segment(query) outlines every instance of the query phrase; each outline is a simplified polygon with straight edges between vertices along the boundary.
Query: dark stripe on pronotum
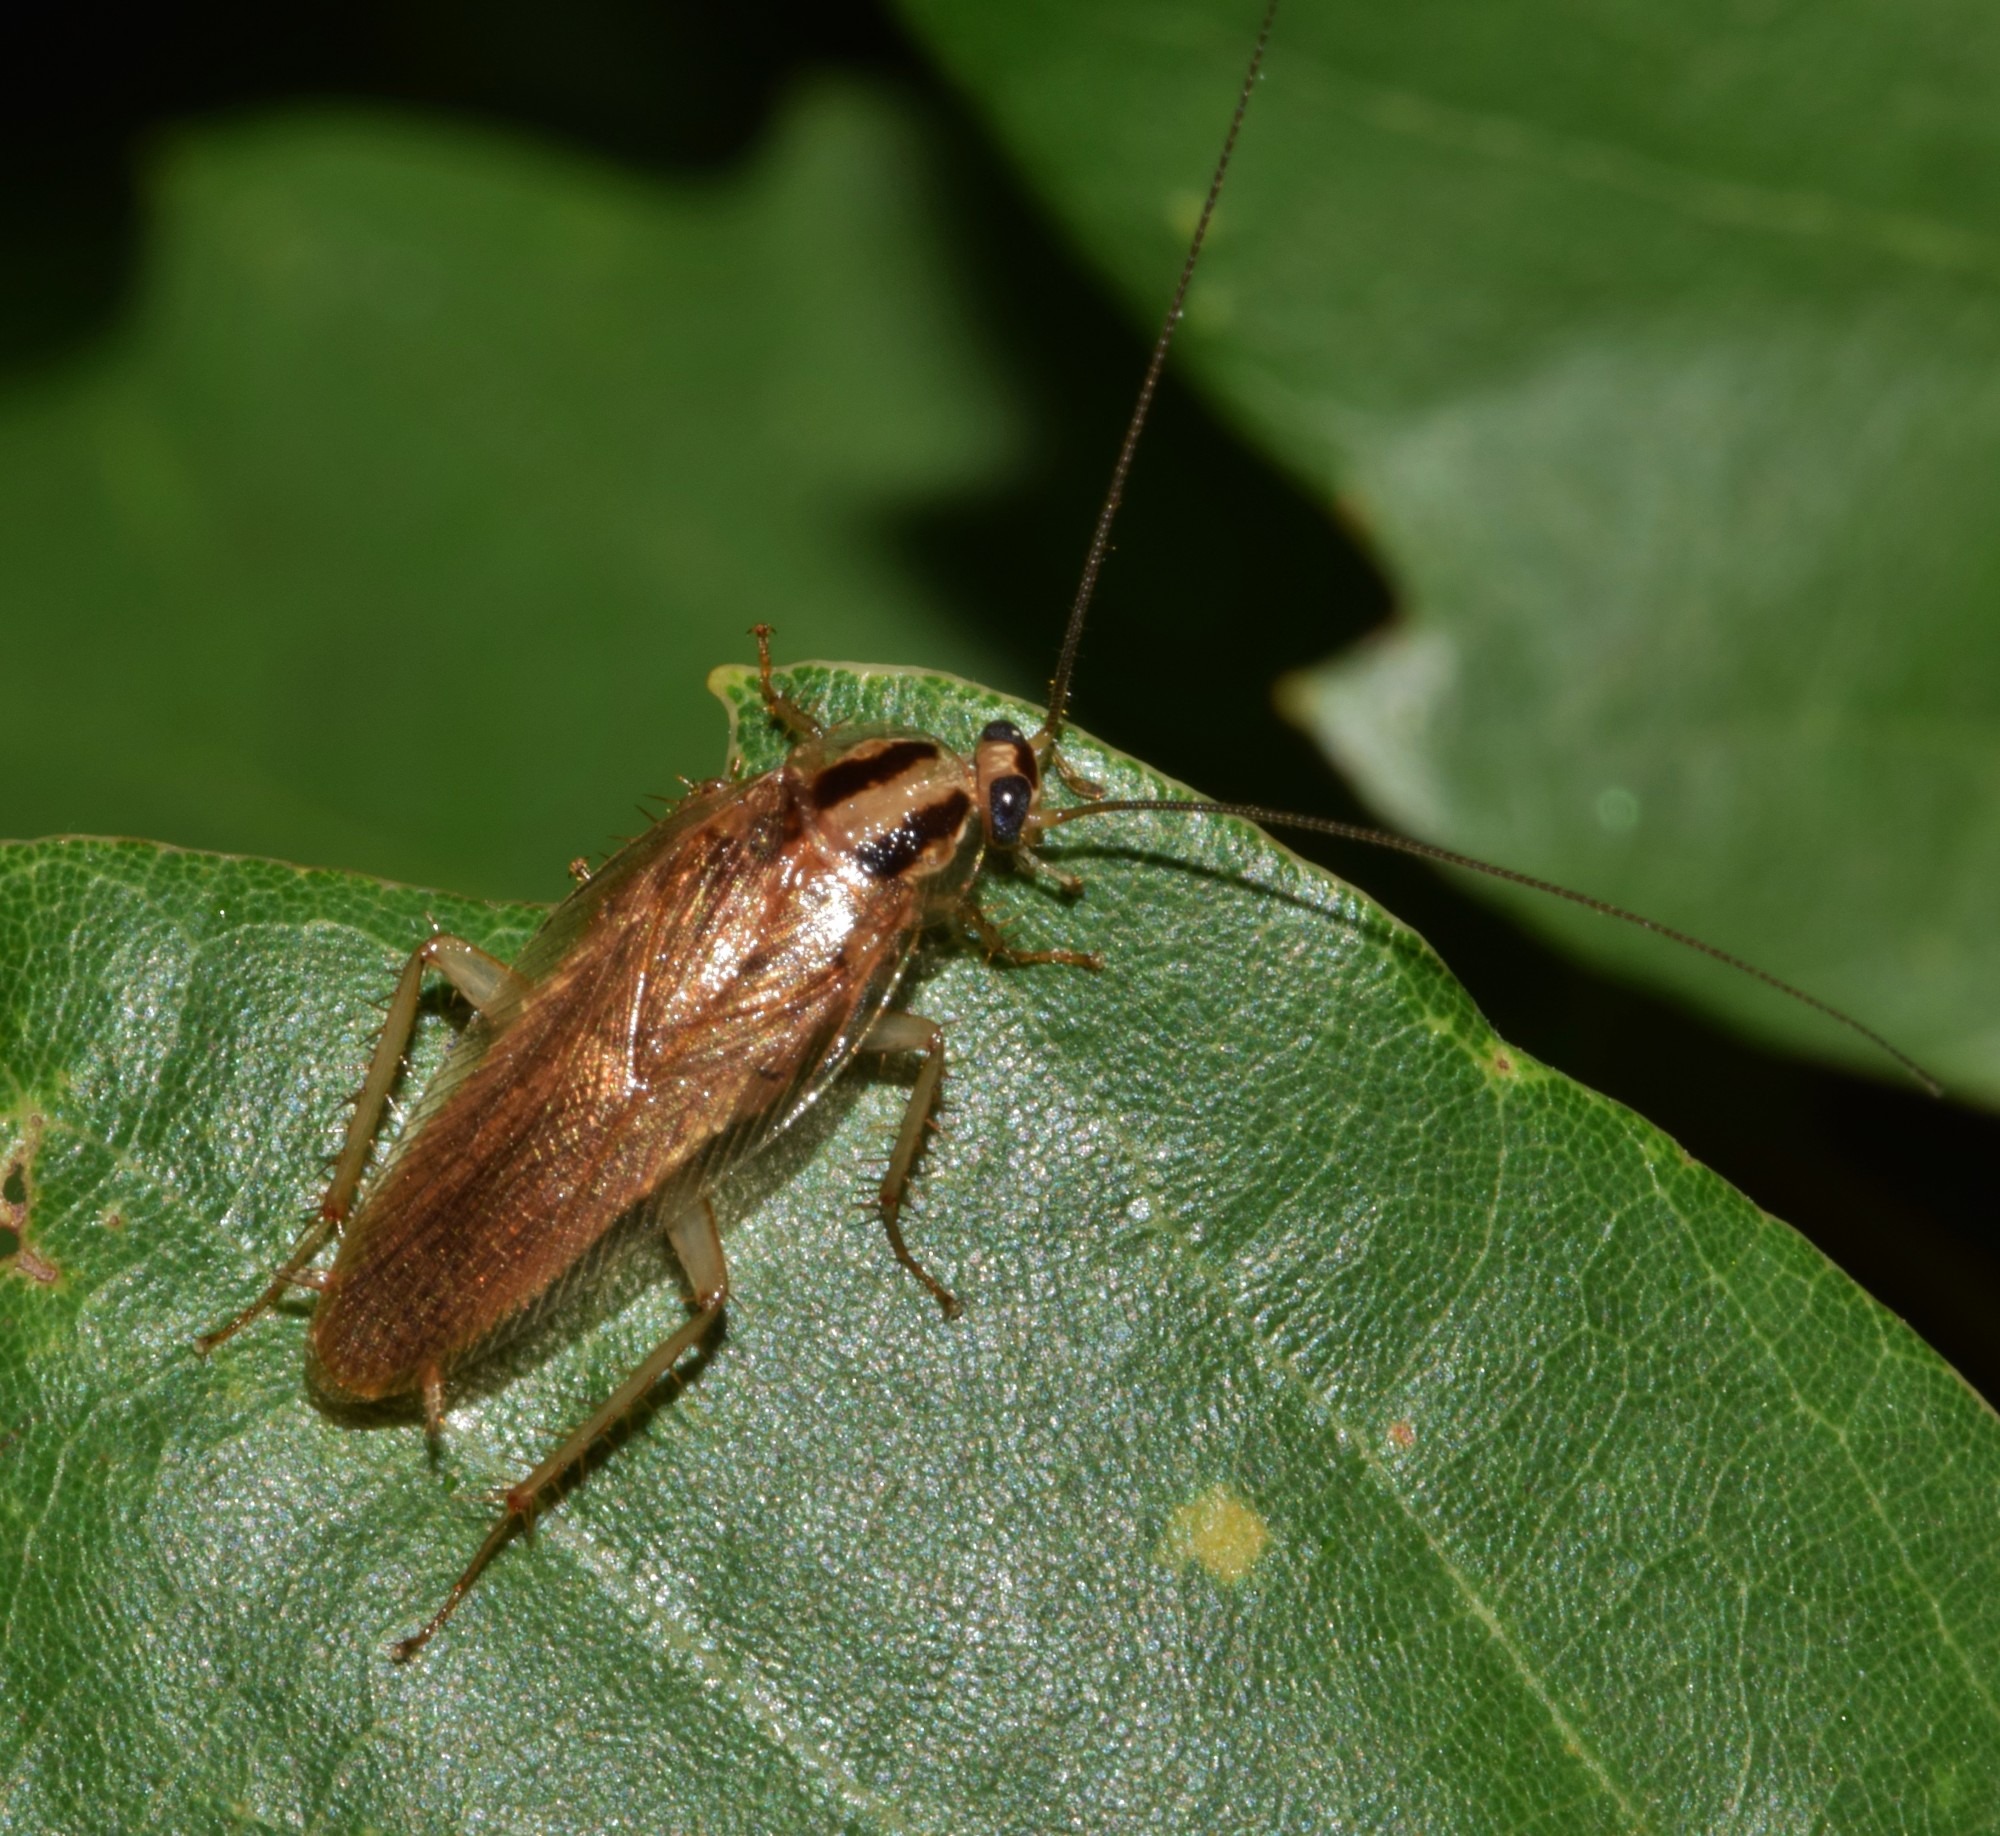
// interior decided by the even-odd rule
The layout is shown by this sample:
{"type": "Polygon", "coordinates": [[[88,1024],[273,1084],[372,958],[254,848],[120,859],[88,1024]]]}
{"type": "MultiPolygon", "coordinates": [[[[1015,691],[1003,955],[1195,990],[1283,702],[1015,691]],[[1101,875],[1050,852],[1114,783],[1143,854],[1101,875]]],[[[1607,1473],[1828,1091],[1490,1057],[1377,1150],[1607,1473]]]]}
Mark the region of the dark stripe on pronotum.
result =
{"type": "Polygon", "coordinates": [[[911,866],[928,844],[955,836],[971,810],[971,800],[963,791],[955,791],[910,814],[896,828],[859,844],[854,854],[866,873],[878,879],[894,878],[911,866]]]}
{"type": "Polygon", "coordinates": [[[846,758],[821,770],[812,782],[810,794],[815,807],[824,811],[857,795],[890,782],[913,765],[935,761],[939,756],[939,745],[929,740],[910,739],[889,743],[873,754],[846,758]]]}

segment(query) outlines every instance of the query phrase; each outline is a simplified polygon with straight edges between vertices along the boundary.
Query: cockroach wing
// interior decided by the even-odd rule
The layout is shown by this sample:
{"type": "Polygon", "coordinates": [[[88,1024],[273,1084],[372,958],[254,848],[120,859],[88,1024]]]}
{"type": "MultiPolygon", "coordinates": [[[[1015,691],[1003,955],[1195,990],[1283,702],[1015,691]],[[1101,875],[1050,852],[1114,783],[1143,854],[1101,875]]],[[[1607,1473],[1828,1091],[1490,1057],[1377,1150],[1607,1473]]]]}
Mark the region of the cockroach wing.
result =
{"type": "Polygon", "coordinates": [[[467,1028],[347,1228],[310,1332],[316,1382],[331,1395],[362,1401],[407,1394],[518,1323],[642,1199],[662,1215],[683,1205],[796,1116],[852,1052],[893,991],[921,924],[912,889],[827,858],[814,844],[799,785],[783,770],[696,798],[627,848],[553,913],[517,964],[518,986],[467,1028]]]}

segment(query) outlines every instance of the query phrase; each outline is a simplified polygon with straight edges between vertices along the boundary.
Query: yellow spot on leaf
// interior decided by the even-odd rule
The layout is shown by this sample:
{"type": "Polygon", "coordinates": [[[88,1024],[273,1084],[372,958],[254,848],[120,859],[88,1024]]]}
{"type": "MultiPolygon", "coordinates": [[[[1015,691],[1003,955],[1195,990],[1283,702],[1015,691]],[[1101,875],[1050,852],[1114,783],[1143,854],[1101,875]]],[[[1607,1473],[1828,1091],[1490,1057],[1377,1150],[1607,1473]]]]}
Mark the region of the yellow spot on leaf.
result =
{"type": "Polygon", "coordinates": [[[1179,1568],[1196,1561],[1216,1580],[1232,1584],[1242,1581],[1258,1563],[1271,1536],[1262,1515],[1225,1486],[1218,1485],[1176,1510],[1156,1553],[1159,1559],[1179,1568]]]}

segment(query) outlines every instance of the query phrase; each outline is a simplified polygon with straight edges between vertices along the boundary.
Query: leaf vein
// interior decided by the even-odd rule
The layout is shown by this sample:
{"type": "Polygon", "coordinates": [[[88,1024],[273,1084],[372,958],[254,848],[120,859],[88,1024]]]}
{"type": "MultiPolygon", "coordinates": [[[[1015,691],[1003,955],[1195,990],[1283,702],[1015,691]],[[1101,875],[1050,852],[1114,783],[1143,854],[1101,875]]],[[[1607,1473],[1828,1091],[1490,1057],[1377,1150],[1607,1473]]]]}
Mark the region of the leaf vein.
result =
{"type": "Polygon", "coordinates": [[[1794,239],[1844,244],[1914,267],[2000,279],[2000,249],[1990,237],[1926,215],[1861,206],[1822,191],[1785,188],[1753,181],[1712,176],[1594,138],[1567,133],[1513,116],[1473,109],[1322,66],[1320,76],[1330,102],[1385,133],[1516,167],[1540,170],[1577,184],[1645,199],[1706,223],[1794,239]]]}
{"type": "Polygon", "coordinates": [[[1802,1395],[1777,1347],[1708,1256],[1692,1223],[1661,1181],[1651,1156],[1644,1156],[1647,1171],[1669,1215],[1674,1219],[1710,1283],[1727,1301],[1778,1377],[1801,1418],[1832,1438],[1869,1507],[1887,1535],[1905,1575],[1929,1609],[1939,1639],[1951,1653],[1991,1719],[2000,1724],[2000,1702],[1975,1668],[1944,1614],[1940,1598],[1918,1568],[1899,1529],[1854,1452],[1847,1431],[1802,1395]]]}

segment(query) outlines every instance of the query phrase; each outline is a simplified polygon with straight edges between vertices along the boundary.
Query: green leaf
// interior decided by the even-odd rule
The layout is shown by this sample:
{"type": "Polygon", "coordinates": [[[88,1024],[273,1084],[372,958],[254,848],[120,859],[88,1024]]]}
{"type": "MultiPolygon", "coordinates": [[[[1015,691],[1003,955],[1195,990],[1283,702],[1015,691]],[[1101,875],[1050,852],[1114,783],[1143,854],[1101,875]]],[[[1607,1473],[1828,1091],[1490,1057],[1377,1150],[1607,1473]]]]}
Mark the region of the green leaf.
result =
{"type": "Polygon", "coordinates": [[[559,891],[565,861],[631,823],[632,799],[708,769],[718,738],[700,680],[760,617],[823,653],[927,662],[1012,681],[1003,651],[947,618],[895,536],[905,519],[1010,478],[1022,432],[947,253],[950,228],[929,141],[902,105],[856,84],[800,90],[745,166],[726,178],[669,185],[459,123],[324,111],[201,126],[172,139],[147,174],[149,252],[132,306],[114,333],[53,374],[18,379],[0,399],[0,495],[10,508],[1,566],[10,743],[0,834],[102,831],[283,855],[485,892],[559,891]]]}
{"type": "MultiPolygon", "coordinates": [[[[728,1335],[697,1376],[499,1560],[422,1662],[398,1670],[383,1648],[426,1616],[491,1519],[484,1493],[522,1471],[684,1313],[661,1257],[516,1372],[458,1395],[436,1465],[414,1424],[370,1431],[321,1415],[303,1393],[297,1308],[198,1360],[189,1341],[250,1296],[308,1213],[397,963],[433,920],[511,952],[535,914],[317,872],[133,843],[65,841],[0,849],[0,1189],[36,1266],[0,1274],[0,1809],[6,1828],[937,1830],[1160,1829],[1991,1830],[2000,1774],[2000,1427],[1948,1368],[1828,1263],[1637,1118],[1502,1046],[1432,953],[1393,919],[1241,825],[1121,816],[1056,838],[1089,889],[1075,905],[1003,876],[989,902],[1020,940],[1102,948],[1106,971],[1002,970],[947,946],[925,953],[908,1000],[949,1025],[953,1072],[907,1227],[968,1308],[949,1325],[892,1262],[866,1205],[903,1100],[897,1077],[857,1070],[723,1201],[736,1293],[728,1335]]],[[[1007,702],[945,677],[797,669],[790,690],[822,711],[908,720],[961,746],[1007,702]]],[[[1073,756],[1128,795],[1162,781],[1078,735],[1073,756]]],[[[749,762],[770,764],[776,741],[752,720],[749,762]]],[[[434,1064],[447,1027],[432,1015],[417,1057],[434,1064]]]]}
{"type": "MultiPolygon", "coordinates": [[[[1518,3],[1285,8],[1177,357],[1311,490],[1363,527],[1393,570],[1405,613],[1373,642],[1291,687],[1289,703],[1384,817],[1424,837],[1587,889],[1711,938],[1868,1019],[1967,1093],[2000,1098],[2000,823],[2000,532],[1989,485],[2000,464],[1999,30],[1990,14],[1853,0],[1779,14],[1700,6],[1652,14],[1518,3]]],[[[993,7],[907,0],[907,10],[1142,316],[1157,315],[1252,39],[1255,0],[993,7]]],[[[1866,1068],[1888,1068],[1863,1045],[1743,981],[1556,905],[1480,885],[1583,955],[1684,992],[1751,1031],[1866,1068]]]]}

